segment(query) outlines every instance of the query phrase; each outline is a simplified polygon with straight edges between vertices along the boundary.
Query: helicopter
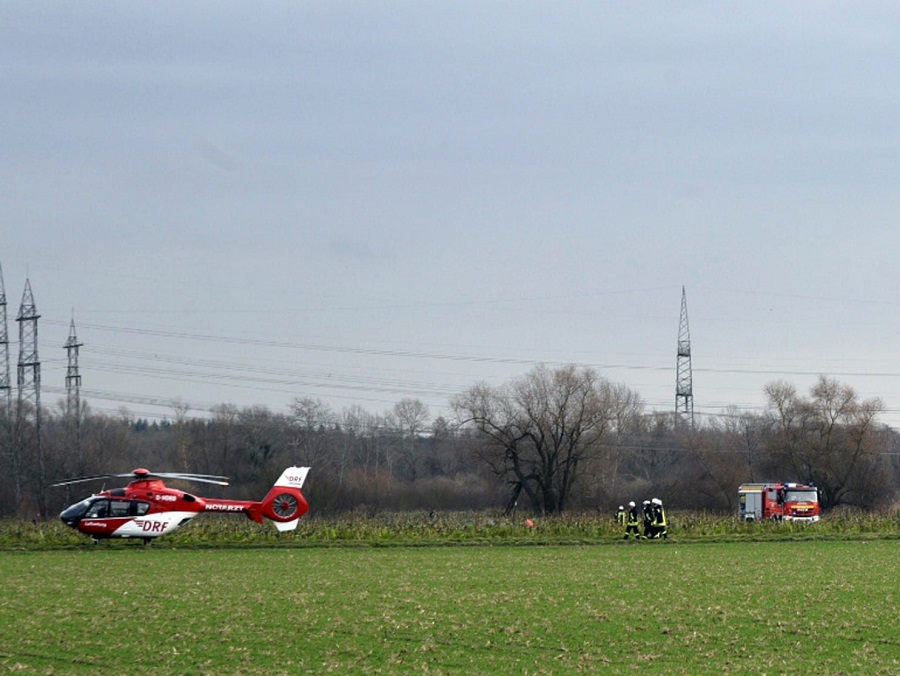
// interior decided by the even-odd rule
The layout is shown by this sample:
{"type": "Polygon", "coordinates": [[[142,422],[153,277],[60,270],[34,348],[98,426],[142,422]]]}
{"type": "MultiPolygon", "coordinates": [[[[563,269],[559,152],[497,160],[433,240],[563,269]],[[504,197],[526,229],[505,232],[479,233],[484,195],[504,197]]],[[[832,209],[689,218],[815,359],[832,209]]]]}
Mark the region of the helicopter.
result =
{"type": "Polygon", "coordinates": [[[300,517],[308,511],[309,506],[301,491],[310,467],[287,467],[267,495],[259,502],[221,499],[200,497],[165,485],[164,480],[178,480],[228,486],[228,478],[214,475],[175,473],[155,473],[141,467],[125,474],[104,474],[67,479],[52,485],[57,487],[101,479],[115,478],[132,479],[126,487],[103,490],[68,507],[61,512],[60,517],[65,524],[91,537],[95,543],[108,538],[141,538],[146,545],[154,538],[170,533],[194,519],[199,513],[210,512],[242,514],[259,523],[263,523],[265,518],[271,520],[279,531],[295,530],[300,517]]]}

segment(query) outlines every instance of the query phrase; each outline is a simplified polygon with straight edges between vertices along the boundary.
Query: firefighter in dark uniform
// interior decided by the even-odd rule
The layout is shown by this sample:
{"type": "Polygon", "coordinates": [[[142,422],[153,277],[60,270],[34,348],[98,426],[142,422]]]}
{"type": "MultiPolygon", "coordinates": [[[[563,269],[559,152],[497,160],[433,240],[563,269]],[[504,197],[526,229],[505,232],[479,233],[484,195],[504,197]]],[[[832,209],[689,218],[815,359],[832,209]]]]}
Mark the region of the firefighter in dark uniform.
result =
{"type": "Polygon", "coordinates": [[[626,529],[624,537],[626,540],[633,536],[636,540],[640,537],[639,528],[638,512],[634,500],[629,503],[629,509],[627,515],[626,529]]]}
{"type": "Polygon", "coordinates": [[[616,512],[616,521],[620,526],[625,527],[627,523],[627,513],[624,506],[620,505],[616,512]]]}
{"type": "Polygon", "coordinates": [[[643,503],[642,513],[643,521],[643,531],[644,538],[649,539],[654,537],[654,509],[650,500],[645,500],[643,503]]]}
{"type": "Polygon", "coordinates": [[[653,522],[654,538],[660,538],[667,539],[667,516],[661,500],[655,497],[652,502],[653,504],[653,522]]]}

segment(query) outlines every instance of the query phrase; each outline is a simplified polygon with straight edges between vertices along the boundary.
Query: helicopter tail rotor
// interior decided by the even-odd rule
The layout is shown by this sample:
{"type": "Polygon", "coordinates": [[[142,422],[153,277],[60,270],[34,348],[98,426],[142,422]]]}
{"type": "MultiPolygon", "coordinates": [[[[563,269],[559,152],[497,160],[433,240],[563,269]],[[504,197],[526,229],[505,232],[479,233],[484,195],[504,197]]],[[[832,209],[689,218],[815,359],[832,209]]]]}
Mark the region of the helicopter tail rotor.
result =
{"type": "Polygon", "coordinates": [[[261,514],[272,521],[279,531],[295,530],[300,517],[308,511],[309,507],[307,502],[301,491],[306,476],[309,471],[310,467],[290,467],[285,470],[261,503],[261,514]]]}

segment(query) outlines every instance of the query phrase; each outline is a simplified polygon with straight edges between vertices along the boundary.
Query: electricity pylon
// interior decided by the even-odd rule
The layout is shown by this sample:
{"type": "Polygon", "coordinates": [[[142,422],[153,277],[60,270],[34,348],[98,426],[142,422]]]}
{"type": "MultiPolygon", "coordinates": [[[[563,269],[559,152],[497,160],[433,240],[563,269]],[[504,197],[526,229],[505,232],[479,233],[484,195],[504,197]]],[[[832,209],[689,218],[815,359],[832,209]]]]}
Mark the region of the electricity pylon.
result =
{"type": "Polygon", "coordinates": [[[6,476],[11,478],[17,505],[21,487],[19,483],[20,471],[13,424],[12,391],[10,373],[9,340],[7,318],[7,303],[2,273],[2,268],[0,268],[0,410],[0,456],[0,469],[6,476]]]}
{"type": "Polygon", "coordinates": [[[36,475],[35,479],[38,511],[41,517],[46,516],[46,505],[44,495],[46,476],[43,453],[41,443],[40,362],[38,356],[38,316],[29,279],[27,279],[17,319],[19,326],[19,354],[17,376],[16,448],[15,452],[17,504],[21,504],[20,498],[22,466],[28,458],[34,458],[36,475]]]}
{"type": "Polygon", "coordinates": [[[694,425],[694,414],[692,384],[691,347],[685,288],[682,286],[682,295],[677,352],[676,394],[675,399],[676,425],[688,424],[692,429],[694,425]]]}
{"type": "Polygon", "coordinates": [[[3,421],[10,421],[12,412],[12,392],[10,376],[10,367],[9,344],[7,317],[7,303],[2,272],[2,266],[0,266],[0,398],[0,406],[4,406],[3,415],[3,421]]]}
{"type": "Polygon", "coordinates": [[[70,331],[69,336],[63,347],[67,350],[67,369],[65,381],[67,395],[65,416],[68,447],[72,451],[66,454],[66,472],[72,472],[70,461],[73,454],[78,471],[82,471],[81,426],[82,415],[80,397],[81,378],[78,365],[79,349],[82,345],[77,339],[73,317],[70,324],[70,331]]]}

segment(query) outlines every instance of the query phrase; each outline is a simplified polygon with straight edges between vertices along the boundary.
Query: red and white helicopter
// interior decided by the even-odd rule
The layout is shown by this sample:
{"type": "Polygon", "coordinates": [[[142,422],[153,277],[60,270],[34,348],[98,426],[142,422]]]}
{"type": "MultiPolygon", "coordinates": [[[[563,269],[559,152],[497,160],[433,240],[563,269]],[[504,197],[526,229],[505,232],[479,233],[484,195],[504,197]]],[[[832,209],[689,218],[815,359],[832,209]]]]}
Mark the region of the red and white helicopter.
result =
{"type": "Polygon", "coordinates": [[[91,537],[95,542],[105,538],[142,538],[145,544],[153,538],[167,534],[184,525],[203,512],[242,513],[261,524],[265,518],[272,520],[279,531],[295,530],[300,517],[308,511],[309,506],[301,490],[310,467],[288,467],[262,501],[242,501],[199,497],[165,485],[163,479],[228,485],[227,477],[197,474],[171,473],[154,473],[142,468],[126,474],[106,474],[74,478],[58,482],[52,486],[64,486],[93,480],[111,478],[130,478],[131,482],[124,488],[105,490],[68,507],[59,516],[65,524],[91,537]]]}

